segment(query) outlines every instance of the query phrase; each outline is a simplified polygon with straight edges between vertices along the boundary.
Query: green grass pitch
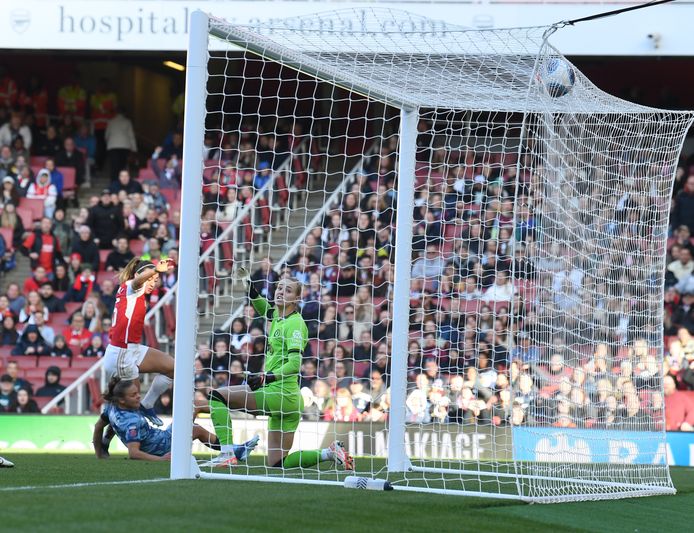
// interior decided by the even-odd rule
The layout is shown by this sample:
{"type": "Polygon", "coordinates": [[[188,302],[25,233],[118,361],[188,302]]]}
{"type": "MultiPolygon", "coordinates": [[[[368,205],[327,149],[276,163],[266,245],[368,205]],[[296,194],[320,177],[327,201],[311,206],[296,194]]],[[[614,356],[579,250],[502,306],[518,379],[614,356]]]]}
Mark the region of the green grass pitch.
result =
{"type": "Polygon", "coordinates": [[[519,502],[392,491],[382,492],[349,490],[339,487],[211,480],[169,481],[56,487],[60,485],[158,479],[168,477],[169,464],[130,461],[122,456],[113,456],[109,461],[99,461],[87,455],[33,454],[7,454],[17,467],[0,470],[0,531],[54,532],[73,531],[230,531],[253,532],[269,531],[306,532],[414,532],[507,531],[511,532],[572,531],[627,532],[691,531],[694,515],[694,469],[672,468],[678,495],[613,501],[545,505],[529,505],[519,502]]]}

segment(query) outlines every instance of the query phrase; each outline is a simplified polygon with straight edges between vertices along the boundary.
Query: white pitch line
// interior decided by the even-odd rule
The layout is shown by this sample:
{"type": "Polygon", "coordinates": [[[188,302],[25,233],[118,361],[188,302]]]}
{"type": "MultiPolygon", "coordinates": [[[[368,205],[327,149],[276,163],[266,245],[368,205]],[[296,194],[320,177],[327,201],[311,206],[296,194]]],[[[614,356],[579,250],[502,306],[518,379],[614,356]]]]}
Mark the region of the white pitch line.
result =
{"type": "Polygon", "coordinates": [[[97,486],[132,484],[139,484],[154,483],[164,481],[169,481],[169,478],[157,478],[153,479],[121,481],[101,482],[91,482],[67,484],[44,485],[34,486],[5,487],[0,488],[0,492],[15,491],[50,489],[75,488],[97,486]]]}

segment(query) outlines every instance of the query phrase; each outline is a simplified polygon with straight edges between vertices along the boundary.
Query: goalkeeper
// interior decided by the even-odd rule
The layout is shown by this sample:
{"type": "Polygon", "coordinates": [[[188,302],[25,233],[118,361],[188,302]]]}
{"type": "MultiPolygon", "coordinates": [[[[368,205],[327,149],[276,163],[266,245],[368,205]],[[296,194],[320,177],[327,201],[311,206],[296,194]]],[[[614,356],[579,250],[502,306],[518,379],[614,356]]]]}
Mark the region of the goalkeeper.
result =
{"type": "MultiPolygon", "coordinates": [[[[303,352],[308,342],[308,330],[298,308],[302,293],[302,285],[295,278],[284,278],[279,281],[275,293],[274,306],[257,292],[245,270],[240,268],[237,276],[249,286],[249,296],[254,309],[262,316],[271,321],[268,337],[268,351],[265,358],[265,370],[248,374],[246,384],[221,388],[211,392],[210,405],[210,414],[220,439],[225,438],[227,442],[232,442],[229,409],[242,409],[253,414],[268,416],[268,466],[290,468],[314,466],[323,461],[332,461],[347,470],[353,470],[353,460],[341,443],[336,441],[330,447],[320,450],[290,452],[303,409],[303,401],[299,386],[299,374],[303,352]],[[220,435],[219,430],[222,426],[228,428],[229,435],[220,435]]],[[[222,453],[214,460],[218,466],[227,466],[235,464],[233,453],[222,446],[222,453]]]]}

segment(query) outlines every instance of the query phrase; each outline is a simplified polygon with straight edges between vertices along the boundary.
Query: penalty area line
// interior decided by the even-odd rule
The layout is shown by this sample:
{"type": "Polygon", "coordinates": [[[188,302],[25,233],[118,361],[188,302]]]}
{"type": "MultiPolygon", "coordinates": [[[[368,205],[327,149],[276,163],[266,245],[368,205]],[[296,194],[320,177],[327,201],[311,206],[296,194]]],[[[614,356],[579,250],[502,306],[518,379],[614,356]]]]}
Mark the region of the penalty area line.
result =
{"type": "Polygon", "coordinates": [[[65,484],[41,485],[10,487],[0,488],[0,492],[29,490],[52,489],[77,488],[83,487],[102,486],[115,485],[136,484],[157,483],[155,482],[169,481],[171,478],[156,478],[154,479],[133,480],[117,481],[93,482],[89,482],[65,484]]]}

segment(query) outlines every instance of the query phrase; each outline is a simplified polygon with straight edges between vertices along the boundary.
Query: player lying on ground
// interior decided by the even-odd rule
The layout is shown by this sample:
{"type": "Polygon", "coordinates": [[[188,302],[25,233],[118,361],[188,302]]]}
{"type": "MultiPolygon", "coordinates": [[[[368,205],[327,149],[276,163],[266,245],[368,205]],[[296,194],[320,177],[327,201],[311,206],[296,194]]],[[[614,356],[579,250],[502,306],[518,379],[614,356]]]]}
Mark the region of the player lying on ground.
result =
{"type": "MultiPolygon", "coordinates": [[[[106,458],[102,445],[105,426],[110,425],[128,450],[129,457],[133,459],[161,461],[170,459],[171,443],[171,426],[165,430],[151,426],[140,409],[141,396],[139,383],[135,380],[121,380],[114,377],[109,384],[108,390],[104,395],[104,399],[108,404],[95,425],[93,436],[93,444],[97,458],[106,458]]],[[[193,440],[198,440],[212,449],[219,451],[222,446],[227,446],[231,443],[220,438],[195,423],[193,427],[193,440]]],[[[257,436],[243,444],[233,447],[232,451],[238,460],[245,461],[258,442],[257,436]]]]}
{"type": "MultiPolygon", "coordinates": [[[[249,285],[251,303],[257,312],[271,321],[268,339],[269,346],[265,359],[265,371],[250,374],[246,384],[221,388],[211,392],[210,413],[217,431],[228,431],[227,441],[231,443],[231,421],[229,409],[240,409],[251,413],[269,416],[267,466],[289,468],[314,466],[323,461],[332,461],[348,470],[354,470],[353,460],[340,442],[334,442],[330,447],[321,450],[299,451],[289,454],[303,409],[303,401],[298,383],[302,354],[308,342],[308,330],[297,308],[302,294],[302,285],[295,278],[285,278],[279,281],[275,294],[274,307],[256,291],[245,269],[239,269],[238,277],[249,285]]],[[[233,454],[222,446],[222,453],[212,462],[217,466],[227,466],[235,463],[233,454]]]]}
{"type": "Polygon", "coordinates": [[[144,415],[157,425],[163,425],[153,410],[154,404],[161,394],[171,387],[174,368],[174,360],[172,356],[159,350],[141,344],[146,310],[146,297],[159,285],[159,275],[172,271],[174,267],[173,262],[167,260],[159,261],[156,266],[151,262],[133,258],[124,268],[119,275],[120,286],[117,292],[111,327],[109,333],[110,343],[104,353],[104,368],[109,380],[113,377],[129,380],[137,380],[140,373],[156,373],[151,385],[142,402],[142,410],[144,415]]]}

